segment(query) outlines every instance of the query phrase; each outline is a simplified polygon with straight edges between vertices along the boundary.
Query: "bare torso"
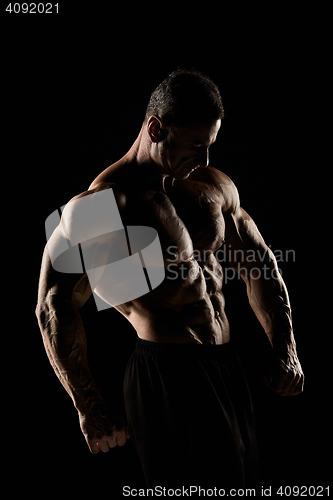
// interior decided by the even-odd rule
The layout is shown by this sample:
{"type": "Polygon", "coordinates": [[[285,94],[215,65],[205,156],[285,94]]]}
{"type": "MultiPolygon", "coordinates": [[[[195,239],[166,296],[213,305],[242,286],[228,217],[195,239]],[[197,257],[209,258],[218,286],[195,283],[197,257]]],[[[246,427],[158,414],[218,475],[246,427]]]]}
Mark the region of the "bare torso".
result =
{"type": "MultiPolygon", "coordinates": [[[[123,158],[103,171],[93,182],[88,190],[74,197],[62,211],[61,221],[53,232],[44,251],[40,277],[36,313],[48,357],[59,379],[71,397],[79,413],[81,429],[93,454],[125,443],[129,435],[125,419],[106,402],[92,376],[88,361],[85,329],[79,310],[91,296],[92,289],[111,305],[138,295],[134,285],[145,283],[140,293],[149,289],[149,282],[143,279],[142,264],[158,269],[159,278],[148,294],[114,307],[128,319],[141,339],[159,343],[177,343],[224,344],[231,339],[222,290],[222,269],[215,255],[225,240],[228,244],[228,260],[246,282],[249,302],[272,344],[274,360],[271,373],[267,375],[267,385],[281,395],[294,395],[302,392],[304,376],[297,357],[287,290],[277,268],[273,253],[269,250],[252,219],[241,207],[236,187],[228,177],[218,170],[207,166],[209,162],[208,150],[216,140],[221,121],[186,128],[168,127],[155,115],[146,119],[135,142],[123,158]],[[147,226],[157,231],[164,259],[165,279],[160,251],[157,262],[142,257],[138,244],[132,254],[129,235],[129,230],[140,231],[134,226],[147,226]],[[128,257],[134,258],[121,264],[128,267],[128,274],[116,264],[116,274],[108,273],[106,265],[128,257]],[[264,259],[244,260],[247,250],[253,249],[268,256],[264,259]],[[133,263],[139,253],[141,260],[136,262],[139,277],[135,283],[129,261],[133,263]],[[102,197],[94,194],[111,188],[114,196],[102,197]],[[263,268],[270,270],[270,280],[263,277],[263,268]],[[80,199],[92,194],[82,203],[80,199]],[[127,286],[132,288],[127,295],[127,286]]],[[[60,218],[56,210],[51,216],[51,226],[60,218]]]]}
{"type": "Polygon", "coordinates": [[[160,239],[164,256],[165,268],[165,279],[159,286],[144,296],[116,307],[132,324],[140,338],[155,342],[187,343],[192,342],[219,344],[228,342],[230,338],[229,324],[224,309],[224,298],[222,292],[223,271],[214,254],[221,246],[225,237],[225,222],[222,212],[225,205],[225,199],[219,183],[214,181],[217,175],[220,183],[225,175],[213,168],[200,168],[184,180],[176,180],[166,176],[161,190],[147,188],[143,178],[132,179],[129,188],[126,180],[131,170],[130,166],[115,169],[109,168],[92,185],[102,182],[115,183],[124,203],[119,207],[124,225],[146,225],[156,229],[160,239]]]}

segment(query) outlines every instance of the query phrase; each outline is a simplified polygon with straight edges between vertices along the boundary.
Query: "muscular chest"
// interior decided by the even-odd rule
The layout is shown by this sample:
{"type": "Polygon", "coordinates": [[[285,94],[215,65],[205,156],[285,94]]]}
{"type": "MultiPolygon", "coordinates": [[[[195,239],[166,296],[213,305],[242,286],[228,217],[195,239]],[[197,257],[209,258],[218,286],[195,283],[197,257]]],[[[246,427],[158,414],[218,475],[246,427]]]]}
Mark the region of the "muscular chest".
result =
{"type": "Polygon", "coordinates": [[[158,192],[137,200],[135,210],[131,210],[130,223],[137,225],[149,225],[157,230],[165,256],[165,260],[175,262],[176,254],[178,263],[189,259],[194,253],[206,251],[214,252],[221,246],[224,240],[225,226],[219,195],[203,183],[177,181],[167,193],[158,192]]]}
{"type": "Polygon", "coordinates": [[[206,250],[215,251],[221,246],[224,240],[225,230],[225,222],[222,214],[221,203],[221,198],[218,192],[213,188],[202,182],[190,181],[179,181],[175,183],[174,188],[170,194],[170,198],[175,207],[177,214],[184,224],[192,241],[193,249],[201,251],[206,250]]]}

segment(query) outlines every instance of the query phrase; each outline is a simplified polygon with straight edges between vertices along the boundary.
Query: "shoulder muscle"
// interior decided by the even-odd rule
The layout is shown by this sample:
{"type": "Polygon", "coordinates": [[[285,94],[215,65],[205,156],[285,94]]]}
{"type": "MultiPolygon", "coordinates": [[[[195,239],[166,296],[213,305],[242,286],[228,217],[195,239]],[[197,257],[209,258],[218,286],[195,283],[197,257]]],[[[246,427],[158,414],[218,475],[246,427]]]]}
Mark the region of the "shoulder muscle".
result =
{"type": "Polygon", "coordinates": [[[48,239],[46,257],[42,266],[43,273],[49,276],[47,288],[54,286],[59,287],[61,282],[68,291],[73,291],[73,286],[78,282],[88,269],[98,268],[94,273],[94,277],[97,281],[103,271],[103,265],[107,264],[111,249],[115,248],[121,257],[127,250],[126,236],[120,213],[121,207],[126,201],[123,194],[116,185],[104,183],[78,195],[68,202],[63,210],[60,222],[48,239]]]}
{"type": "Polygon", "coordinates": [[[238,190],[232,180],[224,173],[215,168],[209,166],[209,167],[200,168],[192,173],[189,178],[191,180],[198,180],[206,182],[215,187],[221,193],[222,197],[222,212],[226,214],[235,213],[238,209],[240,205],[238,190]]]}

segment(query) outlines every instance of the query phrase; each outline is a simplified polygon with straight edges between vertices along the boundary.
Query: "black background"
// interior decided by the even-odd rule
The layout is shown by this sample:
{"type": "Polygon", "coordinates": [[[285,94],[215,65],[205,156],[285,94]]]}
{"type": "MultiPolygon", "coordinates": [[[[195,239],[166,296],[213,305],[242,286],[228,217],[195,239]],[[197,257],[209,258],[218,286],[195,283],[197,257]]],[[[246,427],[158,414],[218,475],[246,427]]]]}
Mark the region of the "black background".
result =
{"type": "MultiPolygon", "coordinates": [[[[69,494],[86,493],[91,486],[96,495],[112,495],[126,485],[136,488],[144,485],[139,464],[131,443],[104,454],[90,455],[79,428],[76,410],[55,376],[45,354],[34,311],[36,303],[40,262],[45,243],[44,222],[50,213],[87,188],[98,173],[126,153],[139,132],[149,96],[158,83],[177,67],[194,68],[208,74],[220,87],[226,115],[217,143],[211,150],[210,164],[230,176],[238,187],[242,205],[254,219],[266,241],[275,250],[295,250],[296,260],[278,263],[290,293],[298,351],[306,377],[305,392],[296,398],[281,398],[264,387],[252,373],[250,339],[261,336],[261,329],[248,304],[244,285],[238,279],[226,284],[227,307],[233,330],[239,338],[256,408],[263,485],[328,485],[329,403],[325,343],[318,341],[310,287],[313,253],[309,251],[309,240],[313,235],[311,224],[303,223],[309,208],[308,194],[314,181],[308,174],[309,112],[312,81],[307,77],[314,60],[313,32],[302,28],[304,19],[286,12],[261,12],[261,21],[253,11],[251,18],[223,14],[216,24],[215,13],[208,9],[195,17],[160,22],[157,17],[148,19],[145,11],[117,16],[110,9],[105,12],[65,13],[46,21],[6,16],[3,34],[3,67],[4,151],[2,214],[6,298],[3,302],[5,431],[3,435],[9,481],[27,492],[65,492],[69,494]],[[138,26],[140,15],[145,21],[138,26]]],[[[91,367],[99,384],[121,404],[121,384],[126,362],[135,345],[135,331],[115,310],[96,312],[92,299],[82,311],[86,322],[91,367]]],[[[198,431],[209,435],[212,430],[208,419],[198,431]]]]}

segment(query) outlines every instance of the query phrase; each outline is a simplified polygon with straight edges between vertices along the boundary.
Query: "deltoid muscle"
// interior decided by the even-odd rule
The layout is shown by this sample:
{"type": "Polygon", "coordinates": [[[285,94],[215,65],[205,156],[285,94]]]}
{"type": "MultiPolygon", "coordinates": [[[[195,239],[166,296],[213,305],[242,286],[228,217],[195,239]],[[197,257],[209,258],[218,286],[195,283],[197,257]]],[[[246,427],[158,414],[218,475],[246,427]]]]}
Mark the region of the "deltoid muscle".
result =
{"type": "Polygon", "coordinates": [[[137,298],[147,293],[158,286],[165,277],[163,257],[159,238],[155,229],[145,226],[123,226],[112,187],[71,201],[63,208],[61,221],[58,211],[54,211],[46,220],[46,234],[48,242],[48,249],[52,265],[55,270],[62,273],[87,273],[95,298],[98,310],[112,307],[137,298]]]}

